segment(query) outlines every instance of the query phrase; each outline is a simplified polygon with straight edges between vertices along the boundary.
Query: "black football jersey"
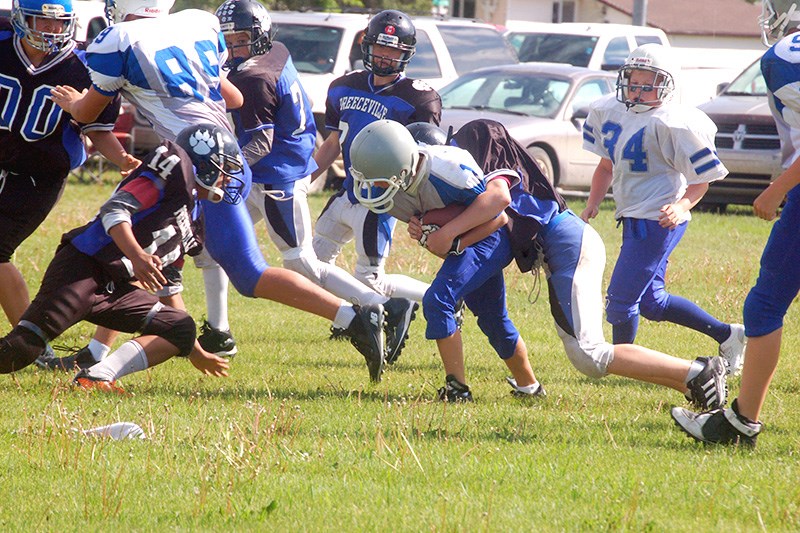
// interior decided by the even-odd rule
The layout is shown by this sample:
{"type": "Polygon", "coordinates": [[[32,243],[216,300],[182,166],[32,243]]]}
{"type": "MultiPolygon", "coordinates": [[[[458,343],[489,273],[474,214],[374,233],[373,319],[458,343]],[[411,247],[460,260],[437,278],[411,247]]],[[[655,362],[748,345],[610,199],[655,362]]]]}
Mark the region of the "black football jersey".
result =
{"type": "MultiPolygon", "coordinates": [[[[193,221],[195,179],[193,167],[189,157],[183,149],[170,141],[165,142],[142,159],[142,165],[121,182],[106,205],[112,204],[116,201],[132,207],[133,213],[131,217],[132,230],[137,241],[146,252],[160,257],[164,267],[183,259],[184,254],[195,255],[201,251],[201,245],[197,223],[193,221]]],[[[71,242],[77,249],[101,262],[114,280],[130,281],[134,278],[131,264],[106,232],[99,213],[91,222],[64,235],[62,242],[71,242]]]]}
{"type": "MultiPolygon", "coordinates": [[[[0,19],[0,169],[40,179],[62,180],[71,169],[82,164],[86,156],[80,133],[81,129],[70,116],[51,100],[50,91],[55,85],[68,85],[80,91],[91,86],[90,76],[75,48],[74,42],[49,57],[39,67],[34,67],[27,58],[7,19],[0,19]]],[[[84,131],[95,129],[111,130],[119,112],[119,100],[106,108],[94,123],[81,126],[84,131]]]]}

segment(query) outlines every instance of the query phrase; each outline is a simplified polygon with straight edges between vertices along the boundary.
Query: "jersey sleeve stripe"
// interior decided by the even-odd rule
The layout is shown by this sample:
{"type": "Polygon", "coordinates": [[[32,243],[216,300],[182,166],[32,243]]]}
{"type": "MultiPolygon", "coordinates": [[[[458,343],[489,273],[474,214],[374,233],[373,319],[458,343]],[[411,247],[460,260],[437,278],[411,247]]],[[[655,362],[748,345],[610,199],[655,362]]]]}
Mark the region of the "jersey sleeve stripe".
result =
{"type": "Polygon", "coordinates": [[[706,147],[693,154],[690,158],[690,162],[694,164],[700,160],[709,156],[712,154],[711,148],[706,147]]]}
{"type": "Polygon", "coordinates": [[[702,165],[695,167],[695,171],[697,175],[701,175],[706,172],[722,164],[716,157],[710,161],[702,165]]]}

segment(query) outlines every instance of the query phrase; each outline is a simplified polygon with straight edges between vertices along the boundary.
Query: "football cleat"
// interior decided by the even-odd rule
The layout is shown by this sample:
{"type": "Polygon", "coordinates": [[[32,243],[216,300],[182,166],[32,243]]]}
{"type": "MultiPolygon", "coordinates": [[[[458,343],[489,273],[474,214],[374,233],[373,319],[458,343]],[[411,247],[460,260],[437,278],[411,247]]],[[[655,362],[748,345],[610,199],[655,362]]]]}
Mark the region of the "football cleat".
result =
{"type": "Polygon", "coordinates": [[[213,328],[206,320],[201,327],[201,333],[198,340],[202,348],[206,351],[222,357],[233,357],[238,351],[234,338],[229,330],[220,330],[213,328]]]}
{"type": "Polygon", "coordinates": [[[404,298],[391,298],[383,305],[386,312],[386,363],[392,364],[398,359],[408,337],[408,333],[411,323],[416,317],[416,311],[419,307],[418,303],[412,300],[404,298]]]}
{"type": "Polygon", "coordinates": [[[73,386],[80,389],[88,391],[96,390],[98,391],[125,395],[126,393],[123,388],[117,385],[115,381],[111,381],[94,378],[89,375],[87,370],[82,370],[73,378],[72,382],[73,386]]]}
{"type": "Polygon", "coordinates": [[[385,335],[385,312],[382,304],[375,305],[353,306],[356,316],[344,332],[352,344],[365,358],[371,380],[375,382],[380,382],[384,366],[386,342],[385,335]]]}
{"type": "Polygon", "coordinates": [[[726,365],[723,359],[719,357],[698,357],[696,361],[703,363],[704,367],[696,376],[687,382],[688,391],[686,397],[691,403],[701,409],[709,410],[723,407],[727,400],[726,365]]]}
{"type": "Polygon", "coordinates": [[[731,332],[729,338],[719,345],[719,356],[723,358],[726,362],[728,375],[735,375],[739,373],[744,362],[745,351],[747,339],[746,340],[744,326],[740,324],[730,324],[731,332]]]}
{"type": "Polygon", "coordinates": [[[438,399],[441,401],[458,403],[469,402],[473,402],[473,398],[469,386],[459,381],[451,374],[446,375],[446,382],[444,387],[438,389],[438,399]]]}
{"type": "Polygon", "coordinates": [[[34,360],[34,364],[41,369],[48,369],[47,365],[48,365],[51,360],[57,359],[54,351],[51,345],[48,343],[45,347],[43,353],[34,360]]]}
{"type": "Polygon", "coordinates": [[[522,398],[537,397],[546,397],[546,391],[538,380],[535,385],[532,385],[523,387],[519,386],[513,377],[506,377],[506,381],[512,388],[511,395],[522,398]]]}
{"type": "Polygon", "coordinates": [[[81,370],[89,368],[97,363],[87,345],[86,346],[71,355],[63,357],[54,357],[44,358],[43,356],[37,359],[36,363],[39,368],[56,371],[72,371],[76,369],[81,370]]]}
{"type": "Polygon", "coordinates": [[[736,412],[737,405],[735,400],[731,408],[719,409],[701,413],[696,413],[680,407],[672,407],[671,416],[678,427],[688,435],[699,442],[714,444],[755,447],[757,438],[763,427],[762,423],[750,421],[736,412]]]}

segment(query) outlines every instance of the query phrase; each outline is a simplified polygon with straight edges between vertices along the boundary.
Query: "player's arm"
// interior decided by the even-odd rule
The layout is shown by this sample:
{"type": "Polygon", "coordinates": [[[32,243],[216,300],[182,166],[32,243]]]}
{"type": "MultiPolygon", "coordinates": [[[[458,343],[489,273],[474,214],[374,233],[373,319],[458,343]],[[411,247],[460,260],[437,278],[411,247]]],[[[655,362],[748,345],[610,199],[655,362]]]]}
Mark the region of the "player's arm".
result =
{"type": "Polygon", "coordinates": [[[755,200],[753,204],[754,212],[756,216],[765,220],[772,220],[777,217],[777,211],[783,201],[790,190],[800,183],[800,158],[798,158],[790,167],[782,172],[755,200]]]}
{"type": "Polygon", "coordinates": [[[114,100],[114,95],[105,95],[96,90],[94,86],[80,92],[70,86],[60,85],[51,89],[51,96],[54,102],[67,112],[78,122],[88,124],[94,122],[106,106],[114,100]]]}
{"type": "Polygon", "coordinates": [[[241,148],[243,155],[249,166],[253,166],[259,161],[270,153],[272,149],[274,134],[274,129],[269,128],[267,129],[261,129],[253,132],[250,141],[241,148]]]}
{"type": "Polygon", "coordinates": [[[244,98],[240,90],[233,85],[227,78],[220,78],[220,92],[226,104],[226,109],[236,109],[241,108],[244,102],[244,98]]]}
{"type": "Polygon", "coordinates": [[[683,197],[674,203],[665,205],[661,209],[661,214],[659,217],[659,226],[666,228],[671,229],[683,222],[685,214],[699,202],[709,189],[709,183],[701,183],[688,185],[683,197]]]}
{"type": "Polygon", "coordinates": [[[340,134],[339,130],[332,130],[329,135],[314,155],[314,160],[318,166],[317,170],[312,173],[312,181],[325,172],[326,172],[340,154],[341,153],[340,134]]]}
{"type": "Polygon", "coordinates": [[[448,254],[456,238],[496,218],[510,205],[511,199],[508,180],[501,176],[491,180],[486,185],[486,190],[475,197],[472,203],[461,213],[439,229],[429,235],[426,244],[427,248],[437,255],[448,254]]]}
{"type": "Polygon", "coordinates": [[[112,131],[104,130],[91,130],[86,132],[86,135],[90,140],[96,149],[108,160],[120,168],[123,177],[127,176],[141,164],[141,161],[126,151],[112,131]]]}
{"type": "Polygon", "coordinates": [[[599,211],[599,207],[608,191],[611,185],[613,178],[613,165],[610,159],[602,157],[594,172],[591,185],[590,192],[586,207],[580,216],[586,223],[592,218],[596,217],[599,211]]]}
{"type": "Polygon", "coordinates": [[[124,255],[131,261],[134,275],[145,289],[153,291],[160,290],[167,281],[161,271],[162,261],[158,256],[150,254],[144,251],[136,240],[132,230],[131,222],[121,221],[106,231],[124,255]]]}

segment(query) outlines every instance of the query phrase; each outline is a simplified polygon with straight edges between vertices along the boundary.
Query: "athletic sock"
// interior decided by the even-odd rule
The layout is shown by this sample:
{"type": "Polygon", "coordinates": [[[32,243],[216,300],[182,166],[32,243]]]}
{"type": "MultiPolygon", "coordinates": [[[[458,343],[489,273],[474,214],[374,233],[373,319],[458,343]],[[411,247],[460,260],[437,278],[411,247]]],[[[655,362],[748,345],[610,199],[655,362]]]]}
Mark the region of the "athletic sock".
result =
{"type": "Polygon", "coordinates": [[[148,368],[148,362],[146,354],[144,350],[140,344],[134,340],[129,340],[109,355],[104,360],[93,366],[88,371],[88,375],[93,378],[108,381],[114,381],[128,375],[148,368]]]}
{"type": "Polygon", "coordinates": [[[228,314],[228,290],[229,278],[221,267],[218,266],[210,268],[202,268],[205,289],[207,312],[207,321],[212,328],[222,331],[229,331],[230,329],[228,314]]]}
{"type": "Polygon", "coordinates": [[[731,332],[730,325],[719,321],[701,308],[696,304],[682,297],[674,295],[670,295],[668,301],[661,318],[664,320],[684,326],[705,334],[713,338],[717,343],[721,343],[728,339],[731,332]]]}
{"type": "Polygon", "coordinates": [[[346,329],[350,324],[356,316],[354,308],[349,304],[344,303],[340,306],[337,312],[333,322],[333,326],[340,329],[346,329]]]}
{"type": "Polygon", "coordinates": [[[88,345],[88,350],[90,351],[93,358],[97,363],[102,360],[111,352],[111,348],[103,343],[93,338],[88,345]]]}

